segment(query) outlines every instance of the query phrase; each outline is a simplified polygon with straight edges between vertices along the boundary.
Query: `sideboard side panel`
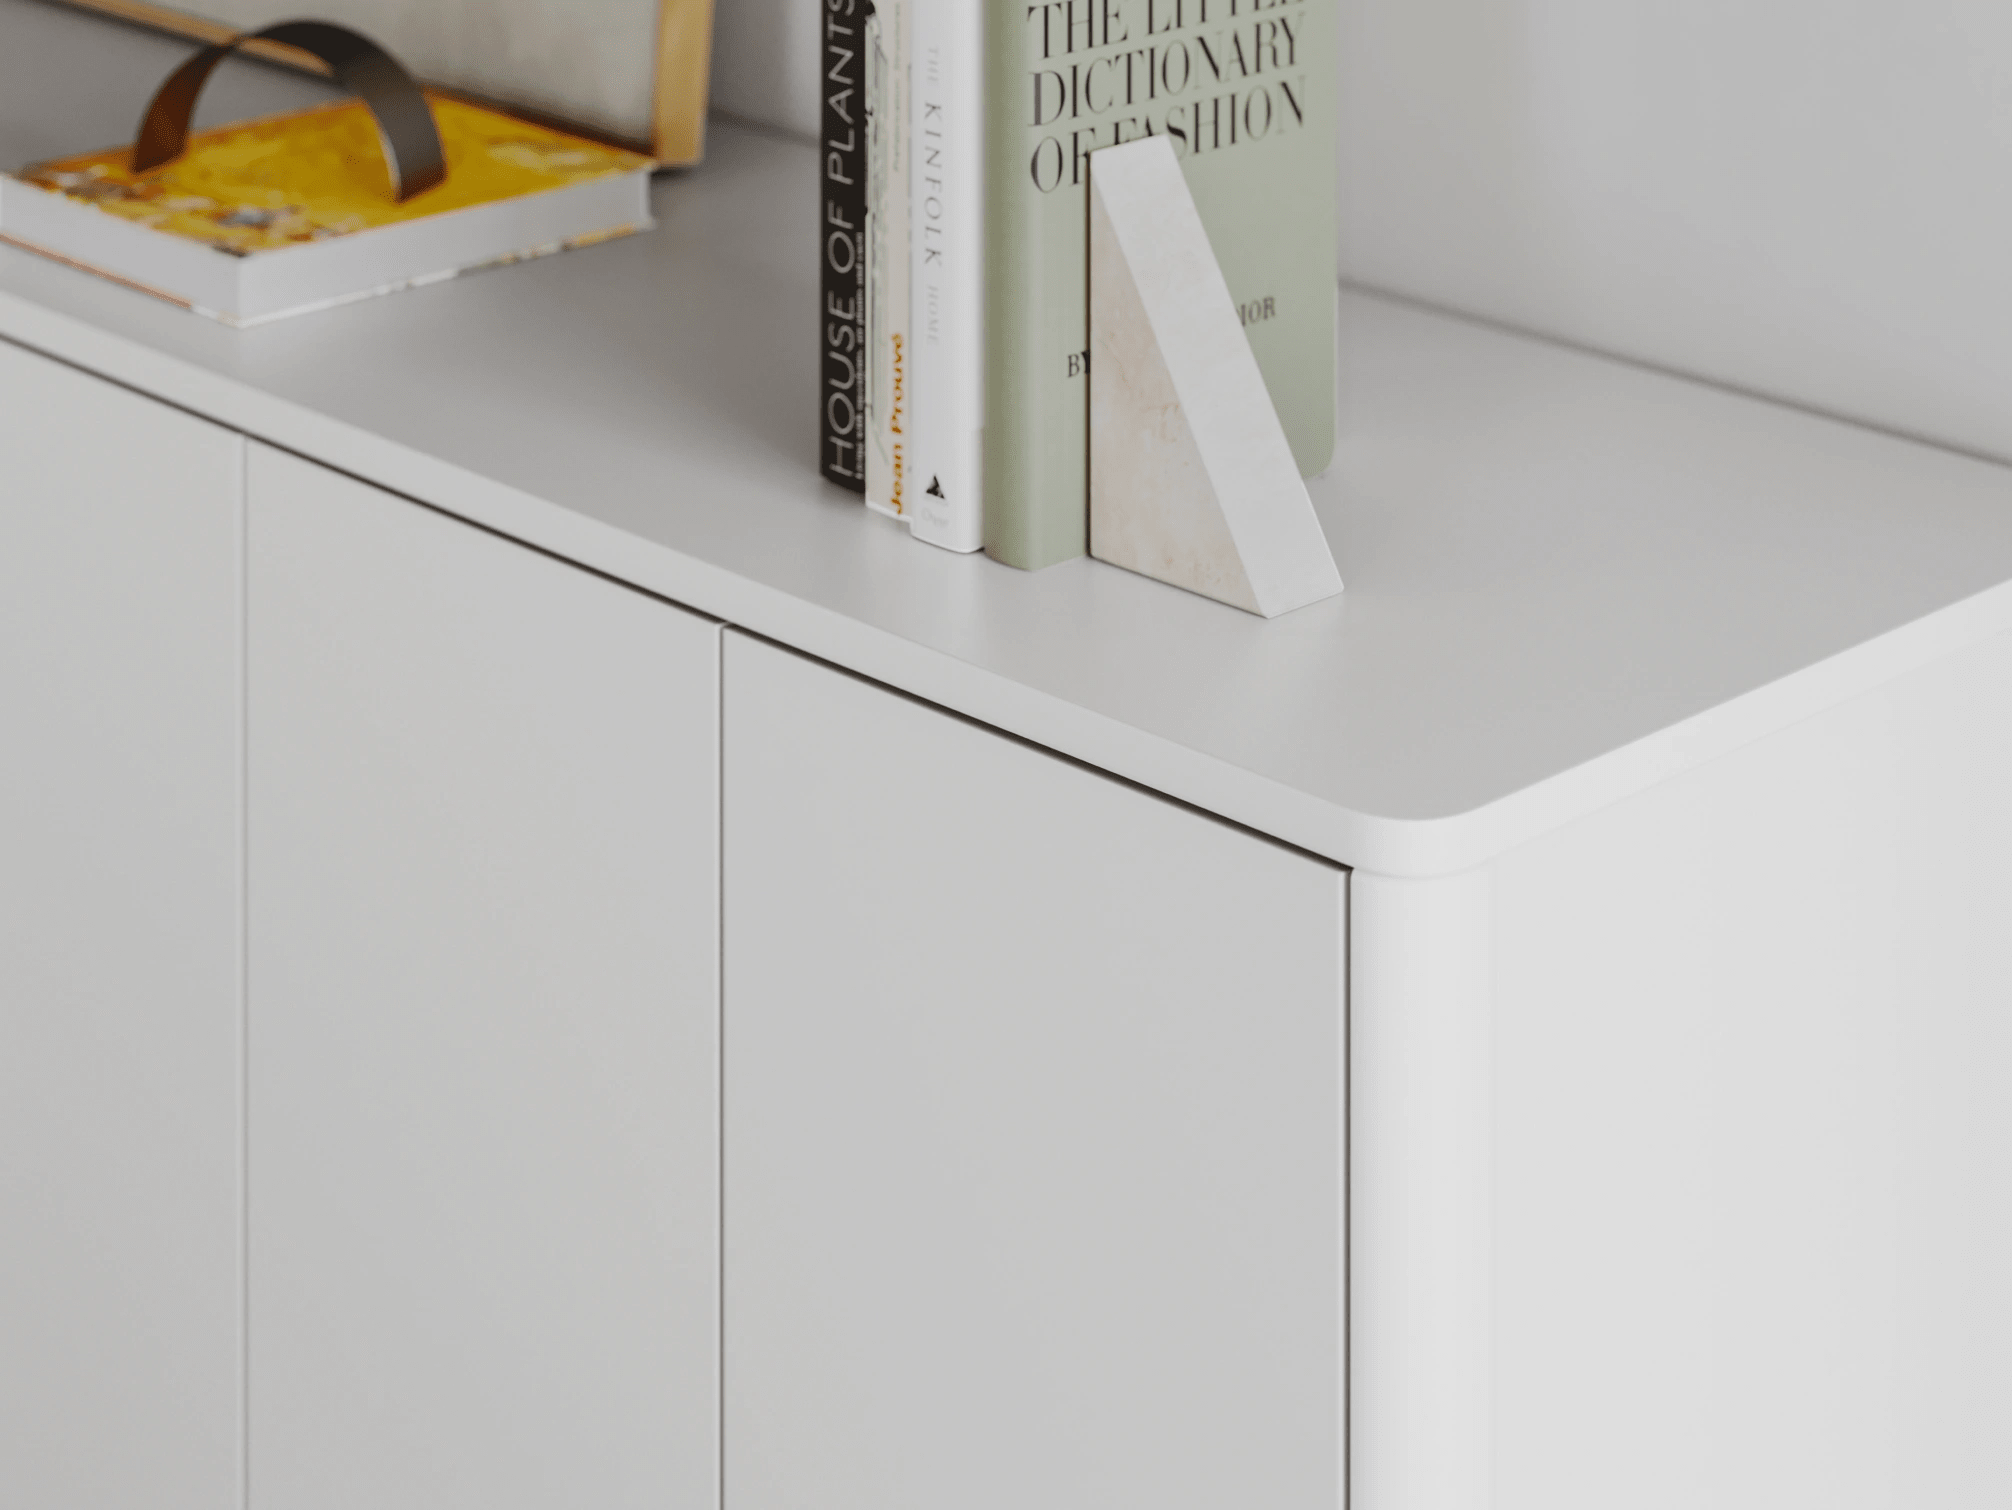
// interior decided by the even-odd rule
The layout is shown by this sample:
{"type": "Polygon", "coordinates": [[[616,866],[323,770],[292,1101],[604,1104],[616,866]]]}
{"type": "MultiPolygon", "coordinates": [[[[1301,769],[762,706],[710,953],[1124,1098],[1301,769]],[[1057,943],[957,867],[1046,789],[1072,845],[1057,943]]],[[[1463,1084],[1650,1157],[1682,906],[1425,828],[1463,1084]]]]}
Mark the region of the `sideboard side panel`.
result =
{"type": "Polygon", "coordinates": [[[1489,1510],[1493,1461],[1492,1126],[1492,878],[1485,869],[1421,881],[1355,871],[1350,887],[1350,1510],[1489,1510]]]}
{"type": "Polygon", "coordinates": [[[1494,1175],[1497,1510],[1770,1510],[1794,1503],[1836,1510],[1985,1509],[2012,1497],[2012,913],[2012,639],[1967,650],[1503,856],[1495,865],[1494,1175]]]}

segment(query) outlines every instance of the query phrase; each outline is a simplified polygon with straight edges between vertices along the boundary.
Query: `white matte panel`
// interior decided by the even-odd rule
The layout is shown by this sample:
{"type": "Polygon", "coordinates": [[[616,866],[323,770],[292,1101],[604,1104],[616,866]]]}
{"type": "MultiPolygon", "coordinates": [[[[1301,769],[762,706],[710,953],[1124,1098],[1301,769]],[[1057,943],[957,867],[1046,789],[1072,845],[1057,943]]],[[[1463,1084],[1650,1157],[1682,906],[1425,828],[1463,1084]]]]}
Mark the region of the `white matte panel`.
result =
{"type": "Polygon", "coordinates": [[[2012,640],[2002,639],[1950,658],[1516,850],[1495,864],[1495,1510],[1776,1510],[1789,1505],[1841,1510],[1996,1510],[2012,1493],[2012,807],[2012,640]]]}
{"type": "Polygon", "coordinates": [[[0,341],[0,846],[0,1503],[43,1510],[216,1510],[241,1504],[240,550],[242,442],[232,434],[0,341]]]}
{"type": "Polygon", "coordinates": [[[710,622],[285,454],[254,446],[249,477],[251,1483],[258,1510],[474,1508],[659,1510],[715,1503],[717,1426],[716,633],[710,622]]]}
{"type": "Polygon", "coordinates": [[[1343,0],[1339,181],[1343,276],[2000,456],[2012,454],[2012,163],[2012,7],[1986,0],[1343,0]]]}
{"type": "Polygon", "coordinates": [[[1334,1509],[1339,1445],[1341,871],[822,665],[731,632],[725,654],[726,1478],[734,1510],[1103,1510],[1334,1509]]]}

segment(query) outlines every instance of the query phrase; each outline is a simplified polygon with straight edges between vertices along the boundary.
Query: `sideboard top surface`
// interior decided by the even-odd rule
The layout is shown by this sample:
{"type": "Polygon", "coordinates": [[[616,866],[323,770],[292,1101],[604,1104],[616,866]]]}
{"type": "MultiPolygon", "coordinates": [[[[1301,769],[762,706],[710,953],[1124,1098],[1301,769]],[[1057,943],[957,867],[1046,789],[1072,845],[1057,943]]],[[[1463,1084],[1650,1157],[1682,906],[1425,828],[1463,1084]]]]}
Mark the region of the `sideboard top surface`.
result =
{"type": "MultiPolygon", "coordinates": [[[[1453,871],[2012,624],[2012,469],[1348,289],[1340,321],[1341,438],[1333,468],[1310,485],[1347,591],[1271,623],[1087,559],[1029,574],[921,545],[818,478],[814,150],[717,120],[704,167],[657,180],[652,234],[240,332],[13,247],[0,246],[0,335],[1340,861],[1400,875],[1453,871]]],[[[32,0],[0,0],[0,164],[126,139],[146,93],[184,50],[174,41],[32,0]]],[[[326,86],[249,63],[220,83],[211,112],[268,110],[325,96],[326,86]]]]}

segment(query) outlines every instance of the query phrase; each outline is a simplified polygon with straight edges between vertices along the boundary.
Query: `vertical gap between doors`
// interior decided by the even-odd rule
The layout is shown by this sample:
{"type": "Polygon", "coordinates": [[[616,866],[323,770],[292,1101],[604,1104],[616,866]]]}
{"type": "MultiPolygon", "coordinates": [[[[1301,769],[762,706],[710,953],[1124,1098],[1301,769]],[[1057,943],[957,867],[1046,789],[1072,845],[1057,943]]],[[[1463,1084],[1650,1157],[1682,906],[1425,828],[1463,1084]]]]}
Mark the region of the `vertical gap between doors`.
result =
{"type": "Polygon", "coordinates": [[[236,528],[237,614],[237,666],[238,898],[238,1116],[240,1372],[239,1380],[240,1494],[242,1510],[251,1508],[250,1371],[251,1367],[249,1157],[250,1073],[249,918],[249,619],[250,441],[238,436],[238,484],[236,528]]]}
{"type": "Polygon", "coordinates": [[[1341,955],[1338,1098],[1341,1166],[1339,1224],[1341,1275],[1339,1329],[1340,1409],[1337,1505],[1347,1510],[1351,1502],[1352,1424],[1352,1159],[1352,871],[1342,871],[1340,891],[1341,955]]]}
{"type": "Polygon", "coordinates": [[[725,912],[726,828],[725,801],[725,653],[727,626],[720,624],[715,629],[715,920],[716,966],[715,982],[716,1208],[716,1482],[720,1510],[725,1510],[726,1490],[726,1166],[725,990],[726,986],[725,912]]]}

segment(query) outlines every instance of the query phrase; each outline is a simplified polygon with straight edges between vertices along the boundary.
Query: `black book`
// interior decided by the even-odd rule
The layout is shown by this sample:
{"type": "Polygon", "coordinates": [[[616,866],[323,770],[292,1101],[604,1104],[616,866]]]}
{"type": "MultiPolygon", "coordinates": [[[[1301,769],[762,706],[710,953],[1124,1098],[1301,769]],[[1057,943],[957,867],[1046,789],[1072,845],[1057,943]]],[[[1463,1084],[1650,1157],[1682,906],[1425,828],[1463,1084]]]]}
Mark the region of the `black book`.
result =
{"type": "Polygon", "coordinates": [[[866,211],[865,23],[872,10],[871,0],[825,0],[820,10],[823,93],[820,175],[821,300],[820,469],[826,478],[855,492],[864,492],[865,384],[866,365],[864,224],[866,211]]]}

